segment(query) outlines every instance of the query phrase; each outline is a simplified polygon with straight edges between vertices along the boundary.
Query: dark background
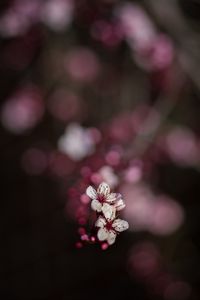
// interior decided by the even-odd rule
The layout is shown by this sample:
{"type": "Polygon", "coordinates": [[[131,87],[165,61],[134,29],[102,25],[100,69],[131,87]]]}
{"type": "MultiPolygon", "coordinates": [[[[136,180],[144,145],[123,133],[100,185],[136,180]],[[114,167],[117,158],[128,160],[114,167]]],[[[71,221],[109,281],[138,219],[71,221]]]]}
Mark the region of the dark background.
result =
{"type": "MultiPolygon", "coordinates": [[[[173,14],[170,22],[170,11],[174,11],[169,1],[144,1],[138,2],[155,25],[158,31],[167,33],[174,45],[175,59],[172,70],[175,80],[179,77],[181,83],[176,83],[173,92],[165,81],[165,72],[158,70],[147,70],[136,61],[125,38],[114,46],[110,47],[90,37],[90,27],[98,19],[109,21],[113,19],[113,11],[122,1],[86,1],[76,1],[72,19],[64,30],[54,30],[40,20],[34,20],[26,30],[12,35],[1,32],[0,43],[1,50],[0,65],[0,88],[1,110],[14,93],[25,86],[34,85],[41,91],[45,111],[36,125],[19,133],[13,132],[1,122],[0,132],[1,182],[1,203],[0,290],[1,299],[42,299],[67,299],[72,300],[87,299],[159,299],[172,300],[199,299],[200,258],[199,254],[200,186],[199,160],[191,164],[180,165],[164,156],[163,160],[154,161],[157,151],[154,147],[154,136],[144,160],[153,160],[155,180],[151,177],[146,179],[154,188],[175,198],[185,211],[185,222],[178,231],[168,236],[159,236],[143,231],[129,231],[121,235],[116,244],[104,251],[97,245],[86,245],[79,250],[74,246],[79,238],[77,232],[78,224],[66,211],[66,204],[69,200],[67,190],[80,180],[80,168],[86,161],[68,163],[74,166],[61,176],[47,163],[40,173],[36,164],[36,173],[27,170],[35,167],[35,161],[28,162],[28,167],[23,169],[22,158],[27,149],[34,147],[40,149],[49,155],[58,155],[57,140],[63,133],[66,126],[71,122],[80,122],[83,126],[96,127],[105,132],[109,122],[121,113],[133,112],[140,103],[154,107],[158,98],[167,97],[170,104],[170,112],[164,120],[171,127],[180,124],[190,129],[199,141],[200,85],[199,66],[200,54],[199,47],[200,5],[199,1],[190,0],[176,1],[184,22],[183,28],[175,23],[173,14]],[[190,292],[187,296],[180,292],[180,287],[171,294],[155,292],[155,284],[151,282],[151,277],[140,278],[131,269],[129,258],[133,247],[144,241],[150,241],[159,249],[161,257],[162,274],[168,274],[175,281],[187,282],[190,292]],[[96,81],[78,83],[62,70],[62,54],[80,46],[88,47],[100,58],[101,76],[96,81]],[[82,99],[79,111],[64,122],[56,119],[48,109],[48,99],[58,86],[68,88],[79,95],[82,99]],[[186,57],[189,67],[184,68],[179,59],[182,55],[186,57]],[[165,12],[169,12],[169,16],[163,16],[163,5],[167,5],[165,12]],[[175,102],[172,106],[170,101],[175,102]]],[[[15,1],[1,1],[1,17],[14,5],[15,1]]],[[[104,142],[112,146],[112,139],[104,142]]],[[[162,116],[168,108],[163,107],[162,116]]],[[[60,164],[59,158],[55,163],[60,164]]]]}

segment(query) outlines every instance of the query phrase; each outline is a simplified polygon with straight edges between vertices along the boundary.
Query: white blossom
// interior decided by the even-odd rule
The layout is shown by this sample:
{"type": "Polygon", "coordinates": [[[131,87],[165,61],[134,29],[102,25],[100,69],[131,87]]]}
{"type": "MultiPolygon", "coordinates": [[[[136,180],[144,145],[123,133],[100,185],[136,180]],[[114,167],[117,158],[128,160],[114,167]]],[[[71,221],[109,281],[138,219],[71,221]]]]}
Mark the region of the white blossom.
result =
{"type": "Polygon", "coordinates": [[[130,227],[129,226],[128,222],[120,219],[115,219],[115,213],[116,211],[114,207],[112,213],[110,213],[104,214],[104,218],[103,216],[99,216],[98,220],[96,221],[95,226],[99,228],[97,234],[99,241],[107,241],[108,244],[111,245],[114,243],[116,238],[117,234],[126,230],[130,227]],[[109,219],[108,217],[109,215],[109,219]]]}
{"type": "Polygon", "coordinates": [[[118,211],[122,210],[125,206],[125,204],[122,198],[121,194],[117,193],[112,193],[108,184],[104,182],[102,182],[99,186],[97,190],[97,191],[91,186],[88,187],[86,191],[86,193],[92,200],[91,204],[91,208],[95,211],[99,212],[103,211],[103,212],[109,209],[110,206],[112,210],[113,208],[118,211]]]}

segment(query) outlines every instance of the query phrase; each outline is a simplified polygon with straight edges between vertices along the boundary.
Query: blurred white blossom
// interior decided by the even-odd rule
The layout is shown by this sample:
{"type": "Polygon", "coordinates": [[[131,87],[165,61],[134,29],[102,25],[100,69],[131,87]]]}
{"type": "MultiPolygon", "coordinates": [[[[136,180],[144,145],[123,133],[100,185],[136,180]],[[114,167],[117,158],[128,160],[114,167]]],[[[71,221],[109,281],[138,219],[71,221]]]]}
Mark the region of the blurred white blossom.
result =
{"type": "Polygon", "coordinates": [[[58,31],[65,29],[65,28],[71,21],[73,17],[73,12],[74,8],[73,1],[69,0],[48,0],[44,5],[42,8],[41,14],[41,18],[44,23],[52,29],[58,31]]]}
{"type": "Polygon", "coordinates": [[[100,172],[98,172],[104,181],[108,183],[111,188],[112,188],[116,187],[119,183],[119,179],[117,175],[114,172],[113,168],[109,166],[104,166],[98,171],[100,172]]]}
{"type": "Polygon", "coordinates": [[[63,135],[59,138],[58,143],[58,147],[60,151],[66,154],[73,160],[78,161],[93,153],[95,149],[95,142],[93,138],[89,129],[86,129],[80,126],[79,124],[75,123],[71,123],[66,129],[63,135]]]}

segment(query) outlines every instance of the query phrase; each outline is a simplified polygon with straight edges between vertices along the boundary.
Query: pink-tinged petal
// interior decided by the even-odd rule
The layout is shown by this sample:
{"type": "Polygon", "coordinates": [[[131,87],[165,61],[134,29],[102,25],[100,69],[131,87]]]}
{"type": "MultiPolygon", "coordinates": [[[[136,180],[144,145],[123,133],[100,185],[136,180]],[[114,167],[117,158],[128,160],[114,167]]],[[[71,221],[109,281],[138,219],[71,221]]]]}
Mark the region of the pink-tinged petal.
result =
{"type": "Polygon", "coordinates": [[[93,200],[91,203],[91,207],[94,211],[101,212],[102,208],[102,204],[97,200],[93,200]]]}
{"type": "Polygon", "coordinates": [[[97,220],[95,224],[96,227],[102,228],[106,225],[106,221],[101,215],[97,220]]]}
{"type": "Polygon", "coordinates": [[[104,203],[102,207],[102,211],[106,219],[110,221],[114,220],[116,214],[116,210],[114,206],[109,205],[108,203],[104,203]]]}
{"type": "Polygon", "coordinates": [[[91,186],[89,186],[86,190],[86,192],[87,196],[91,198],[92,199],[96,199],[97,197],[97,193],[95,189],[91,186]]]}
{"type": "Polygon", "coordinates": [[[118,200],[114,205],[114,207],[115,207],[117,211],[119,211],[125,208],[126,205],[125,204],[123,200],[124,199],[122,199],[118,200]]]}
{"type": "Polygon", "coordinates": [[[106,201],[111,203],[115,201],[116,201],[118,194],[116,193],[111,193],[107,195],[106,200],[106,201]]]}
{"type": "Polygon", "coordinates": [[[97,236],[100,241],[103,241],[107,239],[108,237],[108,230],[105,228],[100,228],[98,231],[97,236]]]}
{"type": "Polygon", "coordinates": [[[99,186],[97,190],[97,193],[102,195],[107,196],[110,192],[110,188],[108,184],[104,182],[102,182],[99,186]]]}
{"type": "Polygon", "coordinates": [[[116,219],[113,223],[112,226],[116,231],[121,232],[126,230],[130,227],[129,226],[128,222],[120,219],[116,219]]]}
{"type": "Polygon", "coordinates": [[[107,241],[109,245],[110,245],[114,244],[116,237],[116,233],[113,231],[111,229],[108,233],[107,241]]]}
{"type": "Polygon", "coordinates": [[[116,201],[119,201],[122,197],[123,196],[119,193],[116,193],[116,201]]]}

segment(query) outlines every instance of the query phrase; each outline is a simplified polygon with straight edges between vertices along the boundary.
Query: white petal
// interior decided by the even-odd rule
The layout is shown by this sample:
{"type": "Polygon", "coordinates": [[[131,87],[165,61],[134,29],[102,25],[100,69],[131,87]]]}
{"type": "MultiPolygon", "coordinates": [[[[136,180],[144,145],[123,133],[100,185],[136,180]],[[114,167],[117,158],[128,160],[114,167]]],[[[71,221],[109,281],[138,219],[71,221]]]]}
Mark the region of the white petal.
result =
{"type": "Polygon", "coordinates": [[[114,231],[110,230],[108,233],[107,241],[109,245],[112,245],[115,241],[116,237],[116,233],[114,231]]]}
{"type": "Polygon", "coordinates": [[[102,211],[106,219],[110,221],[114,219],[115,217],[116,211],[115,207],[108,204],[109,203],[104,203],[102,207],[102,211]]]}
{"type": "Polygon", "coordinates": [[[129,227],[129,226],[128,222],[120,219],[116,219],[113,223],[112,226],[116,231],[121,232],[128,229],[129,227]]]}
{"type": "Polygon", "coordinates": [[[87,196],[91,198],[92,199],[96,199],[97,195],[97,193],[95,189],[91,186],[89,186],[86,190],[86,192],[87,196]]]}
{"type": "Polygon", "coordinates": [[[116,193],[111,193],[107,195],[106,200],[108,202],[112,202],[116,201],[118,194],[116,193]]]}
{"type": "Polygon", "coordinates": [[[91,203],[91,207],[94,211],[101,212],[102,208],[102,204],[97,200],[93,200],[91,203]]]}
{"type": "Polygon", "coordinates": [[[107,239],[108,237],[108,232],[106,228],[100,228],[98,231],[97,236],[100,241],[103,241],[107,239]]]}
{"type": "Polygon", "coordinates": [[[108,184],[104,182],[102,182],[99,186],[97,192],[98,193],[103,195],[106,196],[110,193],[110,188],[108,184]]]}
{"type": "Polygon", "coordinates": [[[101,215],[97,220],[95,224],[96,228],[97,227],[103,228],[106,224],[106,221],[101,215]]]}
{"type": "Polygon", "coordinates": [[[114,205],[114,207],[115,207],[117,211],[119,211],[125,208],[126,205],[125,204],[123,200],[124,199],[122,199],[118,200],[114,205]]]}

